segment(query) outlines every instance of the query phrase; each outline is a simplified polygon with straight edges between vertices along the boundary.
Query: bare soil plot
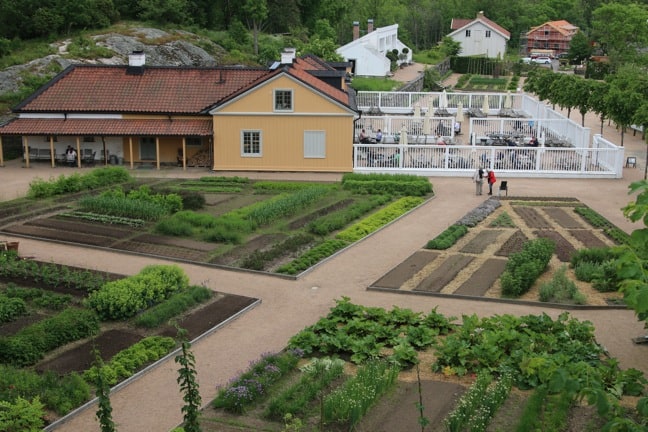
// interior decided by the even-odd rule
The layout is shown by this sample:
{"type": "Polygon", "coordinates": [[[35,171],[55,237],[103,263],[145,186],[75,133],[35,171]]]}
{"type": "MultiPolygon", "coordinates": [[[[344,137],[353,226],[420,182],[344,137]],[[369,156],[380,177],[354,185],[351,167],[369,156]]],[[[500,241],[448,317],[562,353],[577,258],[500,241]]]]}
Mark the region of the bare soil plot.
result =
{"type": "Polygon", "coordinates": [[[108,225],[86,221],[77,218],[53,217],[41,218],[30,220],[24,224],[68,232],[86,233],[100,236],[111,237],[117,239],[122,239],[132,235],[137,231],[123,227],[117,227],[113,225],[108,225]]]}
{"type": "Polygon", "coordinates": [[[579,229],[573,229],[567,231],[577,240],[584,245],[585,248],[601,248],[609,245],[604,241],[598,237],[593,232],[589,230],[579,229]]]}
{"type": "Polygon", "coordinates": [[[453,294],[459,295],[476,296],[484,296],[493,285],[499,278],[503,272],[506,266],[507,260],[495,258],[491,258],[486,260],[483,265],[466,280],[453,294]]]}
{"type": "Polygon", "coordinates": [[[4,231],[9,233],[58,241],[62,241],[86,245],[104,247],[108,247],[114,242],[114,238],[72,231],[62,231],[60,230],[27,225],[13,225],[4,229],[4,231]]]}
{"type": "Polygon", "coordinates": [[[400,289],[403,284],[439,256],[439,252],[428,250],[421,250],[416,252],[378,280],[372,284],[373,287],[397,289],[400,289]]]}
{"type": "Polygon", "coordinates": [[[198,262],[204,261],[206,258],[206,253],[202,251],[169,245],[147,243],[135,241],[125,241],[111,246],[115,249],[134,252],[167,258],[172,258],[198,262]]]}
{"type": "Polygon", "coordinates": [[[460,252],[465,253],[476,254],[482,254],[487,247],[496,242],[497,238],[505,231],[503,230],[484,229],[484,230],[480,232],[461,249],[460,252]]]}
{"type": "Polygon", "coordinates": [[[553,220],[557,223],[563,228],[568,229],[582,229],[583,225],[576,219],[572,215],[566,211],[564,207],[543,207],[543,211],[553,220]]]}
{"type": "Polygon", "coordinates": [[[517,230],[509,237],[495,253],[496,256],[508,257],[510,254],[519,252],[523,249],[524,243],[528,241],[528,237],[520,230],[517,230]]]}
{"type": "Polygon", "coordinates": [[[540,213],[536,208],[523,206],[513,206],[513,210],[522,218],[526,226],[533,229],[548,229],[553,227],[540,213]]]}
{"type": "Polygon", "coordinates": [[[414,289],[414,291],[437,292],[441,291],[445,286],[455,278],[458,273],[472,261],[474,257],[466,255],[456,255],[448,256],[443,263],[430,274],[423,279],[414,289]]]}

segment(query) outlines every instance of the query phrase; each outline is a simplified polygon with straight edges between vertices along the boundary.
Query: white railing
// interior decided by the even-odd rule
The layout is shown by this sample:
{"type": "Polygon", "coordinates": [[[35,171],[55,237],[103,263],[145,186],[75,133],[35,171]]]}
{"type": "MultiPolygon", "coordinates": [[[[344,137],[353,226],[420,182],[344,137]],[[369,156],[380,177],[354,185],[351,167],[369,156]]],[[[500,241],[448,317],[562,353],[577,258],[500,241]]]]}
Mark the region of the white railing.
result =
{"type": "Polygon", "coordinates": [[[597,147],[589,148],[509,147],[493,146],[417,144],[354,144],[354,172],[384,172],[388,173],[407,172],[413,174],[429,176],[441,175],[446,176],[470,176],[478,167],[494,169],[502,175],[510,177],[601,178],[621,178],[623,155],[623,148],[617,147],[597,136],[597,147]]]}

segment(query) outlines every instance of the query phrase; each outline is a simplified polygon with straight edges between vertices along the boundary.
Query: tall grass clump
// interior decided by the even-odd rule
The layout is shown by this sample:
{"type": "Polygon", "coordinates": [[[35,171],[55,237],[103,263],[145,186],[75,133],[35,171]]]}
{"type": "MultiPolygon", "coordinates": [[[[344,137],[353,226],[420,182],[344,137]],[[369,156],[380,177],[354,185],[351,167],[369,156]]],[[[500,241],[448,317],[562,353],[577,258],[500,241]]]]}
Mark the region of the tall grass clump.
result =
{"type": "Polygon", "coordinates": [[[125,197],[109,196],[87,196],[78,200],[78,206],[82,211],[87,212],[105,214],[122,217],[141,219],[150,221],[154,221],[160,219],[168,213],[166,208],[159,204],[155,203],[129,199],[125,197]]]}
{"type": "Polygon", "coordinates": [[[343,424],[352,429],[362,418],[375,402],[395,384],[400,370],[398,366],[379,360],[372,360],[359,367],[355,376],[346,381],[342,386],[331,393],[324,400],[322,413],[324,422],[328,424],[334,423],[343,424]]]}
{"type": "Polygon", "coordinates": [[[263,226],[280,218],[294,214],[308,206],[330,192],[332,188],[324,186],[316,186],[308,188],[299,189],[294,193],[286,195],[281,195],[271,200],[265,201],[253,206],[247,211],[246,218],[256,224],[263,226]]]}

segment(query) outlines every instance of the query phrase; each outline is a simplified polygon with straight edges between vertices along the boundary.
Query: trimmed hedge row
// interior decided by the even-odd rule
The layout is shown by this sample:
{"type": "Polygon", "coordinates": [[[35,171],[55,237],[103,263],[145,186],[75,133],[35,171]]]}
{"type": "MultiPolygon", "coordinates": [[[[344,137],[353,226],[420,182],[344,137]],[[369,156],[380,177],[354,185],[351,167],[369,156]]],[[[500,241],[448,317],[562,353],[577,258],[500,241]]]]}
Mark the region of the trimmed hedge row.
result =
{"type": "Polygon", "coordinates": [[[454,245],[458,240],[458,239],[462,237],[468,232],[468,228],[464,225],[455,224],[450,226],[436,237],[428,242],[425,247],[427,249],[431,249],[440,250],[447,249],[454,245]]]}
{"type": "Polygon", "coordinates": [[[151,306],[161,302],[177,291],[185,290],[189,285],[189,279],[181,268],[176,265],[152,265],[145,267],[138,275],[107,283],[99,290],[91,293],[85,301],[86,305],[98,313],[103,320],[113,320],[126,319],[151,306]]]}
{"type": "Polygon", "coordinates": [[[0,363],[20,366],[27,366],[32,365],[39,361],[47,352],[66,344],[95,334],[99,331],[99,319],[93,311],[74,308],[69,308],[54,316],[24,328],[13,336],[0,338],[0,363]]]}
{"type": "Polygon", "coordinates": [[[372,194],[377,195],[384,194],[414,196],[424,196],[433,192],[431,184],[427,178],[418,176],[398,174],[397,175],[381,174],[355,174],[351,173],[343,175],[342,184],[343,188],[357,193],[372,194]]]}
{"type": "Polygon", "coordinates": [[[544,272],[555,249],[555,244],[548,239],[540,238],[525,243],[522,251],[510,255],[503,273],[501,279],[502,292],[504,296],[513,297],[518,297],[528,291],[540,275],[544,272]]]}

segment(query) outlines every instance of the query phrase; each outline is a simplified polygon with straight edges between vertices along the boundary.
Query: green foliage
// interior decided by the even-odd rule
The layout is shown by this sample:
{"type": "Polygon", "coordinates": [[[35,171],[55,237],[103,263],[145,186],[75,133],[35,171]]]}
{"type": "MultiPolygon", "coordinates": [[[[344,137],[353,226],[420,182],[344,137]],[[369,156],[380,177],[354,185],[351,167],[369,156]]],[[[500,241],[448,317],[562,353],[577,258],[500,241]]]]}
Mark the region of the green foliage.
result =
{"type": "Polygon", "coordinates": [[[298,190],[294,193],[287,195],[281,195],[270,200],[262,202],[247,209],[244,213],[246,218],[255,224],[263,226],[282,217],[289,216],[305,208],[330,192],[330,187],[320,186],[314,186],[298,190]]]}
{"type": "Polygon", "coordinates": [[[312,235],[305,233],[299,233],[288,238],[281,242],[275,244],[268,250],[256,250],[244,258],[240,263],[240,268],[263,271],[267,264],[275,259],[288,253],[300,250],[314,241],[314,237],[312,235]]]}
{"type": "Polygon", "coordinates": [[[20,366],[33,365],[49,351],[66,344],[95,334],[99,331],[99,321],[96,315],[91,311],[74,308],[69,308],[52,317],[43,320],[24,328],[11,337],[0,337],[0,362],[20,366]]]}
{"type": "Polygon", "coordinates": [[[73,38],[71,42],[67,47],[68,55],[72,57],[94,60],[97,58],[110,58],[114,56],[114,51],[108,48],[96,44],[95,40],[89,37],[80,35],[77,37],[73,38]]]}
{"type": "Polygon", "coordinates": [[[101,188],[108,186],[132,181],[132,178],[126,169],[118,167],[108,167],[95,169],[86,174],[81,174],[75,173],[68,176],[61,175],[56,179],[51,179],[47,181],[36,177],[30,184],[27,196],[34,199],[51,197],[57,195],[101,188]]]}
{"type": "Polygon", "coordinates": [[[109,215],[77,211],[70,211],[68,212],[61,213],[57,216],[62,217],[78,219],[112,225],[113,224],[120,225],[124,225],[137,228],[143,226],[146,222],[142,219],[138,219],[127,217],[109,215]]]}
{"type": "Polygon", "coordinates": [[[630,237],[602,216],[590,208],[588,207],[577,207],[573,210],[585,219],[591,225],[597,228],[602,228],[604,233],[611,239],[618,244],[626,244],[630,241],[630,237]]]}
{"type": "Polygon", "coordinates": [[[20,298],[15,298],[9,297],[0,293],[0,324],[6,323],[14,320],[20,316],[26,314],[27,308],[25,302],[20,298]]]}
{"type": "Polygon", "coordinates": [[[395,195],[418,196],[424,196],[432,193],[432,186],[427,178],[418,176],[399,174],[395,175],[385,174],[358,174],[348,173],[343,176],[342,183],[343,188],[358,193],[380,195],[395,195]]]}
{"type": "Polygon", "coordinates": [[[225,387],[220,389],[213,402],[214,408],[222,408],[229,412],[240,413],[267,395],[267,390],[280,380],[284,376],[295,368],[303,353],[299,350],[289,350],[281,353],[264,355],[244,372],[234,379],[225,387]]]}
{"type": "Polygon", "coordinates": [[[169,353],[175,346],[175,341],[171,337],[154,336],[150,336],[119,352],[107,363],[100,366],[94,365],[83,373],[84,379],[90,383],[96,383],[99,378],[109,385],[113,385],[131,376],[145,365],[155,362],[169,353]]]}
{"type": "Polygon", "coordinates": [[[180,366],[178,373],[177,383],[180,385],[180,389],[183,394],[184,405],[181,410],[183,414],[183,427],[186,432],[200,432],[199,416],[202,400],[199,391],[199,385],[196,378],[195,358],[191,350],[191,344],[185,339],[187,331],[179,330],[179,335],[182,340],[181,345],[181,352],[174,359],[180,366]]]}
{"type": "Polygon", "coordinates": [[[503,212],[495,218],[489,225],[491,227],[503,227],[514,228],[515,224],[512,220],[510,216],[507,212],[503,212]]]}
{"type": "Polygon", "coordinates": [[[126,278],[106,283],[101,289],[91,293],[85,301],[86,305],[96,311],[103,320],[113,320],[126,319],[147,308],[164,300],[176,292],[184,290],[188,287],[188,278],[182,269],[176,265],[150,265],[141,270],[139,274],[126,278]]]}
{"type": "MultiPolygon", "coordinates": [[[[10,283],[5,290],[4,296],[9,297],[11,299],[18,299],[22,301],[28,301],[37,307],[39,307],[54,310],[61,310],[72,301],[72,295],[67,295],[57,294],[47,290],[36,288],[31,288],[17,287],[10,283]]],[[[2,310],[2,306],[0,306],[0,310],[2,310]]],[[[3,296],[0,293],[0,298],[3,296]]]]}
{"type": "Polygon", "coordinates": [[[344,361],[339,359],[321,358],[315,358],[308,364],[300,368],[302,374],[298,381],[271,399],[264,413],[265,417],[278,421],[284,419],[286,415],[301,415],[305,413],[308,408],[310,403],[324,391],[336,379],[343,375],[344,369],[344,361]]]}
{"type": "Polygon", "coordinates": [[[357,91],[393,91],[398,88],[402,85],[402,83],[388,78],[357,77],[354,77],[351,86],[357,91]]]}
{"type": "Polygon", "coordinates": [[[79,207],[86,212],[106,214],[119,217],[140,219],[147,220],[157,220],[168,214],[182,210],[182,200],[180,196],[176,194],[169,194],[165,195],[157,194],[152,194],[148,186],[143,186],[138,189],[132,190],[127,194],[120,188],[104,192],[98,196],[88,196],[81,198],[78,202],[79,207]]]}
{"type": "Polygon", "coordinates": [[[375,208],[380,206],[390,201],[391,197],[388,195],[372,196],[365,200],[361,200],[357,202],[345,209],[337,212],[320,217],[309,223],[306,229],[313,234],[324,236],[342,228],[352,221],[367,213],[375,208]]]}
{"type": "Polygon", "coordinates": [[[14,402],[0,401],[0,430],[7,432],[37,432],[41,430],[44,425],[44,407],[37,396],[31,402],[19,396],[14,402]]]}
{"type": "Polygon", "coordinates": [[[93,351],[94,358],[93,367],[95,367],[97,372],[95,378],[95,382],[93,383],[96,389],[95,395],[98,397],[98,407],[96,412],[96,416],[100,424],[101,432],[115,432],[115,424],[112,419],[112,408],[110,400],[110,386],[106,380],[102,369],[104,365],[103,361],[96,347],[93,351]]]}
{"type": "Polygon", "coordinates": [[[456,242],[468,232],[468,228],[464,225],[455,224],[450,226],[436,237],[428,242],[425,247],[427,249],[447,249],[454,245],[456,242]]]}
{"type": "Polygon", "coordinates": [[[379,360],[373,360],[359,367],[355,376],[347,380],[343,385],[326,396],[324,400],[322,412],[324,422],[328,424],[334,423],[348,426],[351,430],[356,425],[375,402],[395,385],[399,371],[398,367],[379,360]]]}
{"type": "Polygon", "coordinates": [[[19,396],[32,399],[38,396],[47,409],[55,412],[61,416],[89,399],[90,393],[89,385],[76,373],[62,376],[49,371],[40,373],[27,369],[20,369],[10,366],[0,365],[0,400],[12,402],[19,396]]]}
{"type": "Polygon", "coordinates": [[[536,280],[545,270],[553,253],[555,247],[554,243],[546,239],[540,238],[525,243],[522,251],[510,255],[501,278],[502,294],[509,297],[518,297],[528,291],[536,280]]]}
{"type": "Polygon", "coordinates": [[[372,233],[423,203],[423,198],[411,196],[407,196],[399,199],[337,234],[335,238],[349,242],[354,242],[359,240],[372,233]]]}
{"type": "MultiPolygon", "coordinates": [[[[293,182],[271,181],[258,181],[253,184],[254,190],[258,193],[262,193],[283,191],[287,191],[291,192],[300,191],[306,189],[313,188],[313,183],[303,182],[293,182]]],[[[330,185],[330,187],[334,187],[334,185],[330,185]]]]}
{"type": "Polygon", "coordinates": [[[179,292],[171,296],[166,300],[159,304],[150,308],[138,315],[135,321],[136,326],[148,328],[154,328],[166,322],[170,319],[195,306],[211,298],[213,293],[210,289],[200,286],[193,286],[184,291],[179,292]]]}
{"type": "Polygon", "coordinates": [[[541,302],[563,303],[586,304],[586,297],[581,293],[578,290],[575,283],[566,276],[566,266],[562,266],[553,276],[551,281],[542,284],[539,291],[539,298],[541,302]]]}
{"type": "Polygon", "coordinates": [[[295,275],[307,269],[340,250],[349,245],[349,242],[339,239],[329,239],[323,241],[309,249],[309,250],[298,258],[286,264],[280,266],[275,272],[292,275],[295,275]]]}

